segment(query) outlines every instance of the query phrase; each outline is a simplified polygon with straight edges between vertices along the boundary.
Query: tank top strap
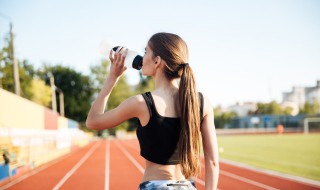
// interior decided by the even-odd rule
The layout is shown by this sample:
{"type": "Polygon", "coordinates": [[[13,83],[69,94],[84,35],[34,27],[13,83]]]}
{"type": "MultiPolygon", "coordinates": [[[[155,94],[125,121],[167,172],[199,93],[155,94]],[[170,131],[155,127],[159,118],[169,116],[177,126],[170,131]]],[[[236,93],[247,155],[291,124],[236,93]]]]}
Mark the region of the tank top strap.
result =
{"type": "Polygon", "coordinates": [[[204,101],[203,94],[200,92],[198,92],[199,97],[200,109],[200,119],[202,124],[203,118],[203,113],[204,105],[204,101]]]}
{"type": "MultiPolygon", "coordinates": [[[[142,94],[141,94],[145,100],[146,103],[149,111],[150,117],[151,118],[156,112],[155,104],[152,96],[151,92],[146,92],[142,94]]],[[[203,119],[204,99],[203,94],[200,92],[198,92],[199,101],[200,105],[200,118],[202,124],[203,119]]]]}
{"type": "Polygon", "coordinates": [[[148,108],[150,116],[150,119],[153,115],[154,112],[155,114],[155,107],[154,102],[152,98],[152,96],[150,92],[146,92],[142,94],[143,98],[144,98],[148,108]]]}

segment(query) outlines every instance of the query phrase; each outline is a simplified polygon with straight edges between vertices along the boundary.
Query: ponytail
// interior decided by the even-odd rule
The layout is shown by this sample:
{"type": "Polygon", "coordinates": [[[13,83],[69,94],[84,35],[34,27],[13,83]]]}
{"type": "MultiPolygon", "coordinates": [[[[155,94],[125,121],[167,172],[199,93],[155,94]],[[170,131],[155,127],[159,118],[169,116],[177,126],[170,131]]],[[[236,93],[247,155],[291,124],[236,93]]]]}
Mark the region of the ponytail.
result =
{"type": "Polygon", "coordinates": [[[192,70],[188,64],[180,64],[182,67],[182,73],[180,81],[179,92],[179,101],[181,113],[181,128],[179,140],[179,155],[181,162],[182,171],[186,178],[188,178],[191,176],[197,176],[200,172],[200,158],[199,160],[200,152],[200,116],[199,103],[195,80],[192,70]]]}
{"type": "Polygon", "coordinates": [[[188,61],[188,48],[185,42],[177,35],[169,33],[157,33],[151,37],[148,43],[149,46],[153,52],[153,57],[160,56],[165,62],[164,73],[167,79],[172,80],[180,77],[179,95],[180,115],[181,127],[178,145],[179,153],[179,157],[181,161],[182,172],[186,178],[193,176],[197,176],[200,172],[200,161],[199,157],[200,153],[200,120],[199,103],[195,80],[192,70],[186,62],[188,61]]]}

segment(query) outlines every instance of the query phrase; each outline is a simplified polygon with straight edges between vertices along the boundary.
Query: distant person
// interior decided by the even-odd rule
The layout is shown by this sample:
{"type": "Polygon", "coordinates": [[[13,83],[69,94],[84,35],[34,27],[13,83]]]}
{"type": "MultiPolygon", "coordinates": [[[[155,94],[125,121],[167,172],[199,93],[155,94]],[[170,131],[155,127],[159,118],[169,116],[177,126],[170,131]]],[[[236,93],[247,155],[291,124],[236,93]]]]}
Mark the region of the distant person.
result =
{"type": "Polygon", "coordinates": [[[4,164],[7,165],[10,163],[10,160],[8,156],[6,155],[8,154],[3,153],[4,164]]]}
{"type": "Polygon", "coordinates": [[[145,49],[145,54],[143,58],[142,74],[146,76],[152,76],[155,82],[155,90],[131,97],[124,101],[117,107],[104,113],[106,104],[113,88],[126,69],[124,62],[126,51],[119,48],[114,55],[110,52],[111,65],[109,74],[106,78],[105,84],[93,104],[89,112],[86,123],[88,128],[96,130],[110,129],[131,118],[139,118],[139,125],[137,129],[137,136],[140,144],[141,156],[145,158],[146,162],[146,168],[139,188],[140,190],[163,189],[196,189],[195,185],[192,178],[199,174],[201,167],[200,161],[201,135],[204,150],[205,166],[205,190],[212,190],[217,189],[219,171],[218,152],[218,147],[214,124],[213,109],[208,98],[197,92],[195,77],[191,68],[193,66],[201,67],[200,63],[192,65],[188,63],[188,48],[185,42],[177,35],[169,33],[157,33],[150,38],[145,49]]]}

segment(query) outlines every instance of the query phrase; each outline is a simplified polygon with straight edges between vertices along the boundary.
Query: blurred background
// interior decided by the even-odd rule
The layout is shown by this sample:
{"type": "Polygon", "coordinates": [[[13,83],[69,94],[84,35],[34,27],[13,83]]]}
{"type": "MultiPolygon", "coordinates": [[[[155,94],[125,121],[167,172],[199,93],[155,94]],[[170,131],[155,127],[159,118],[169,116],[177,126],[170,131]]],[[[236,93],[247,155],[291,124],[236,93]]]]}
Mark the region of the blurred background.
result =
{"type": "MultiPolygon", "coordinates": [[[[113,129],[98,132],[86,129],[85,122],[87,114],[108,73],[109,62],[105,56],[99,54],[99,44],[103,39],[113,44],[125,46],[143,55],[148,39],[156,32],[167,32],[179,34],[188,43],[190,56],[189,64],[195,73],[199,92],[203,92],[212,102],[214,111],[221,158],[258,167],[277,171],[318,181],[320,180],[320,153],[318,148],[320,144],[320,55],[320,2],[316,0],[256,1],[252,0],[238,1],[234,0],[222,1],[201,0],[197,1],[85,1],[39,0],[19,1],[0,0],[0,149],[2,156],[0,160],[0,181],[16,174],[31,170],[42,164],[60,157],[79,147],[86,145],[96,136],[125,138],[134,136],[137,122],[134,118],[113,129]],[[293,159],[298,150],[304,153],[299,156],[293,159]]],[[[130,96],[154,89],[152,78],[142,76],[140,71],[128,69],[113,90],[106,109],[111,109],[130,96]]]]}

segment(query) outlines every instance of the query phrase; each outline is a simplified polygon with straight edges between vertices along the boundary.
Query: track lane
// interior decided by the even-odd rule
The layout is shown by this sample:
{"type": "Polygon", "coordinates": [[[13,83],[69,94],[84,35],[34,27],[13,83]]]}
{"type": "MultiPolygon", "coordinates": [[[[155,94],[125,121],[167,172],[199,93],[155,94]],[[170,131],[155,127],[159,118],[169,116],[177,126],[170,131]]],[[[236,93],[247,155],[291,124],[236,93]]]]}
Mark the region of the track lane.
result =
{"type": "Polygon", "coordinates": [[[44,169],[35,169],[35,172],[32,172],[20,177],[25,179],[20,181],[19,178],[10,183],[7,184],[1,187],[1,189],[12,190],[22,190],[29,189],[36,190],[53,189],[56,184],[63,178],[68,171],[70,171],[79,160],[79,158],[83,157],[97,142],[93,142],[75,152],[72,152],[63,159],[47,167],[44,169]]]}
{"type": "Polygon", "coordinates": [[[110,159],[110,190],[115,190],[124,189],[122,190],[138,189],[140,182],[142,178],[142,174],[132,162],[126,156],[119,148],[116,144],[115,140],[111,140],[110,143],[110,150],[111,154],[110,159]]]}
{"type": "Polygon", "coordinates": [[[105,176],[106,154],[106,142],[108,141],[103,140],[99,142],[98,146],[93,152],[69,178],[63,183],[59,189],[60,190],[81,189],[85,189],[104,190],[105,188],[105,176]]]}
{"type": "MultiPolygon", "coordinates": [[[[53,189],[76,164],[95,146],[99,146],[88,157],[63,183],[60,189],[79,189],[77,190],[88,189],[100,190],[107,189],[113,190],[124,189],[138,189],[142,176],[143,171],[145,167],[145,161],[140,155],[139,145],[137,139],[132,140],[106,140],[92,143],[73,153],[53,164],[6,189],[36,189],[53,189]],[[106,166],[106,162],[110,162],[110,167],[106,166]],[[106,174],[110,173],[110,178],[106,174]]],[[[233,189],[248,189],[252,190],[265,189],[273,190],[277,189],[308,190],[320,189],[319,187],[298,182],[279,177],[274,176],[227,163],[220,162],[220,176],[218,186],[220,190],[233,189]]],[[[199,178],[204,183],[204,163],[202,158],[202,172],[199,178]]],[[[200,190],[204,189],[203,184],[196,182],[197,188],[200,190]]],[[[5,189],[3,185],[0,189],[5,189]]]]}
{"type": "Polygon", "coordinates": [[[260,183],[274,188],[283,190],[287,189],[294,190],[315,190],[320,189],[320,187],[317,187],[313,185],[304,183],[297,181],[296,181],[282,177],[275,176],[265,173],[260,172],[234,165],[223,162],[220,162],[220,166],[225,173],[223,174],[222,172],[222,175],[231,176],[226,173],[231,173],[234,175],[240,176],[244,178],[249,179],[258,183],[260,183]]]}

